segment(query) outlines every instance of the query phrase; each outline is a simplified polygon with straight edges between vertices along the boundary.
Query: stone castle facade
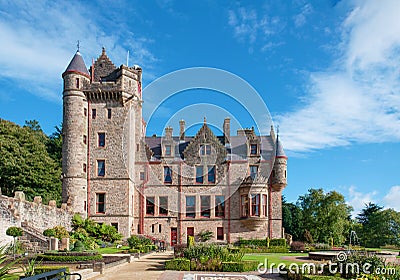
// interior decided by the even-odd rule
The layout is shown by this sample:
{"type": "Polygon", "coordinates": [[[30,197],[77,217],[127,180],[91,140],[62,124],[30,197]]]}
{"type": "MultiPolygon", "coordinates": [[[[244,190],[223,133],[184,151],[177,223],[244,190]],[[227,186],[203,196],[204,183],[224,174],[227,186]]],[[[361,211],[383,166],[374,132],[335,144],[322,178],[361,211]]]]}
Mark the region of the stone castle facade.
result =
{"type": "Polygon", "coordinates": [[[138,67],[115,66],[104,50],[88,70],[80,53],[76,53],[62,76],[64,80],[63,103],[63,160],[62,165],[63,201],[75,211],[98,222],[113,225],[126,237],[132,234],[143,234],[165,241],[171,245],[185,243],[188,235],[196,236],[203,231],[212,231],[212,241],[233,242],[241,238],[282,238],[281,190],[287,186],[287,158],[280,142],[272,127],[269,135],[257,136],[253,129],[240,129],[236,135],[231,135],[229,117],[223,121],[223,135],[216,137],[205,121],[195,136],[185,136],[185,121],[180,121],[180,133],[175,136],[171,127],[167,127],[163,136],[145,137],[145,123],[142,117],[142,94],[141,87],[142,69],[138,67]]]}

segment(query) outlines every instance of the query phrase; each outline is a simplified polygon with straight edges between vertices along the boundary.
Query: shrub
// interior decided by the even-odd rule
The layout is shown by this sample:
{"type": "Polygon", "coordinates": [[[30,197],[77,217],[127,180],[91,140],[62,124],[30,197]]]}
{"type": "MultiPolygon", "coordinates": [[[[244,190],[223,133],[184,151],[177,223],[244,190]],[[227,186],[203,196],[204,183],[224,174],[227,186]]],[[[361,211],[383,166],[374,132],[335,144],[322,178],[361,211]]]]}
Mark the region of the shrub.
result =
{"type": "Polygon", "coordinates": [[[194,245],[195,243],[195,241],[194,236],[189,236],[191,235],[187,236],[187,246],[190,247],[194,245]]]}
{"type": "Polygon", "coordinates": [[[167,260],[165,264],[165,269],[168,270],[173,270],[186,271],[190,271],[190,260],[182,258],[175,258],[177,259],[167,260]]]}
{"type": "Polygon", "coordinates": [[[268,240],[266,239],[239,239],[239,246],[242,247],[268,247],[268,240]]]}
{"type": "Polygon", "coordinates": [[[330,250],[331,248],[332,247],[328,244],[322,243],[317,243],[312,246],[316,249],[314,250],[330,250]]]}
{"type": "Polygon", "coordinates": [[[142,247],[146,245],[153,245],[152,242],[152,240],[143,236],[133,235],[127,239],[127,243],[128,242],[130,248],[138,248],[142,247]]]}
{"type": "Polygon", "coordinates": [[[85,246],[82,241],[78,240],[74,243],[74,246],[72,250],[72,251],[81,252],[85,250],[85,246]]]}
{"type": "Polygon", "coordinates": [[[258,267],[259,262],[255,261],[242,261],[238,262],[222,262],[222,271],[225,272],[238,272],[251,271],[255,271],[258,267]]]}
{"type": "Polygon", "coordinates": [[[128,252],[132,254],[135,253],[140,253],[140,250],[138,249],[129,249],[128,252]]]}
{"type": "MultiPolygon", "coordinates": [[[[65,268],[67,273],[69,273],[69,267],[63,266],[40,266],[35,268],[35,275],[45,273],[51,271],[60,269],[65,268]]],[[[58,275],[56,276],[60,276],[62,275],[58,275]]]]}
{"type": "Polygon", "coordinates": [[[69,232],[67,231],[65,227],[61,226],[55,226],[54,228],[53,226],[54,233],[54,237],[58,238],[60,240],[63,238],[69,238],[70,236],[69,237],[69,232]]]}
{"type": "Polygon", "coordinates": [[[254,248],[244,247],[240,248],[240,251],[243,253],[286,253],[289,251],[287,247],[280,247],[276,246],[272,247],[269,248],[264,246],[265,247],[252,247],[254,248]]]}
{"type": "Polygon", "coordinates": [[[305,249],[304,243],[299,241],[295,241],[293,242],[292,242],[291,246],[291,250],[294,251],[304,251],[305,249]]]}
{"type": "Polygon", "coordinates": [[[45,261],[64,262],[80,262],[89,261],[100,260],[102,259],[102,255],[98,254],[80,254],[66,253],[62,252],[64,253],[48,253],[41,255],[40,255],[36,258],[41,261],[45,261]]]}
{"type": "Polygon", "coordinates": [[[43,231],[43,235],[47,237],[53,237],[55,236],[55,232],[54,229],[50,228],[48,229],[47,229],[43,231]]]}
{"type": "Polygon", "coordinates": [[[186,248],[187,248],[187,244],[178,244],[174,246],[174,257],[177,258],[181,258],[185,255],[183,254],[186,248]]]}
{"type": "Polygon", "coordinates": [[[277,246],[281,247],[286,246],[286,239],[284,238],[278,238],[276,239],[271,239],[269,242],[269,246],[277,246]]]}
{"type": "Polygon", "coordinates": [[[213,237],[213,233],[211,231],[207,230],[208,231],[203,231],[199,233],[198,232],[198,236],[201,242],[205,242],[209,240],[213,237]]]}
{"type": "Polygon", "coordinates": [[[13,227],[15,226],[7,228],[6,233],[6,235],[11,236],[15,238],[16,237],[22,236],[23,234],[23,230],[19,227],[13,227]]]}

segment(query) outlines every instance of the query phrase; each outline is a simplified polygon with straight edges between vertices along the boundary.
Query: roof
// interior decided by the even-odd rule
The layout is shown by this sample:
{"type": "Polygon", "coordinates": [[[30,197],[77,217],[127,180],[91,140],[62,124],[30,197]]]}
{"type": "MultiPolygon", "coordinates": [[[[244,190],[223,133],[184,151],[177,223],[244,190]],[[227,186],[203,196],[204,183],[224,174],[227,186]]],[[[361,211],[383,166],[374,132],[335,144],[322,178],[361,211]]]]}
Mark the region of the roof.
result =
{"type": "Polygon", "coordinates": [[[64,73],[65,74],[66,73],[73,72],[81,74],[85,76],[90,77],[89,73],[86,67],[84,60],[79,51],[78,50],[72,59],[64,73]]]}
{"type": "Polygon", "coordinates": [[[280,140],[279,139],[279,135],[277,136],[276,145],[276,157],[287,157],[284,151],[283,146],[280,140]]]}

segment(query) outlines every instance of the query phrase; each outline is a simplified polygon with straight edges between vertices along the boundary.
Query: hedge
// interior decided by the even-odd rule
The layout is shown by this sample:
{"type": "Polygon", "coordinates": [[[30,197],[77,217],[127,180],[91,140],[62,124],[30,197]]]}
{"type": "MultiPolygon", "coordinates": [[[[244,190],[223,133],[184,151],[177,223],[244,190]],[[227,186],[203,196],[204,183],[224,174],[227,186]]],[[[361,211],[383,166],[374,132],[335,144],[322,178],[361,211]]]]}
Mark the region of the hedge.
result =
{"type": "Polygon", "coordinates": [[[186,271],[190,271],[190,260],[182,258],[174,258],[176,259],[168,260],[166,261],[165,265],[165,269],[168,270],[173,270],[186,271]]]}
{"type": "Polygon", "coordinates": [[[102,259],[102,255],[98,254],[94,255],[57,255],[43,254],[45,255],[40,255],[36,258],[40,261],[45,261],[64,262],[82,262],[87,261],[100,260],[102,259]]]}
{"type": "Polygon", "coordinates": [[[275,239],[272,239],[269,241],[269,245],[270,247],[275,246],[282,246],[282,247],[287,245],[286,243],[286,239],[284,238],[279,238],[275,239]]]}
{"type": "Polygon", "coordinates": [[[245,247],[240,248],[240,251],[244,253],[288,253],[289,251],[289,250],[286,246],[282,247],[278,246],[272,246],[269,248],[264,246],[264,247],[249,248],[245,247]]]}
{"type": "Polygon", "coordinates": [[[242,261],[240,262],[222,262],[222,271],[225,272],[237,272],[254,271],[258,268],[259,262],[257,261],[242,261]]]}

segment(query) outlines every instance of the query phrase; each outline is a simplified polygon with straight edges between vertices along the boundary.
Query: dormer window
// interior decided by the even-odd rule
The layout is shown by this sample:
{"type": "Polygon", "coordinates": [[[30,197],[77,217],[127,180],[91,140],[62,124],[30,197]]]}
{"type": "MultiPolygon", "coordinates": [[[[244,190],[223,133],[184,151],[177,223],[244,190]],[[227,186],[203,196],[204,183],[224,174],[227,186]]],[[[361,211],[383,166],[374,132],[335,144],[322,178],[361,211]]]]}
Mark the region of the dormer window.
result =
{"type": "Polygon", "coordinates": [[[257,176],[258,170],[258,166],[254,165],[251,165],[250,168],[250,176],[254,181],[257,176]]]}
{"type": "Polygon", "coordinates": [[[204,156],[205,155],[210,155],[211,153],[211,145],[209,144],[203,144],[205,145],[201,145],[200,148],[200,155],[204,156]]]}
{"type": "Polygon", "coordinates": [[[171,145],[165,145],[165,155],[167,156],[171,156],[171,145]]]}
{"type": "Polygon", "coordinates": [[[251,144],[250,147],[250,154],[253,155],[257,155],[257,144],[251,144]]]}

